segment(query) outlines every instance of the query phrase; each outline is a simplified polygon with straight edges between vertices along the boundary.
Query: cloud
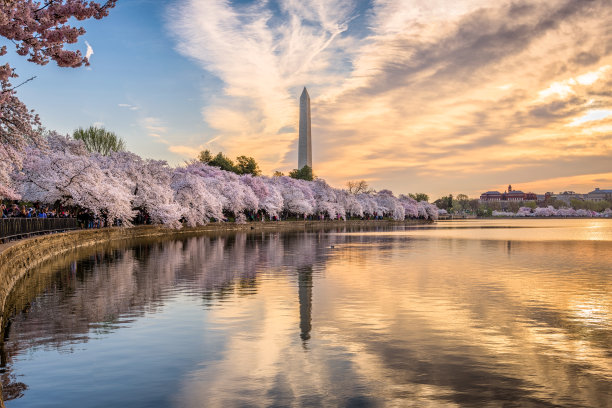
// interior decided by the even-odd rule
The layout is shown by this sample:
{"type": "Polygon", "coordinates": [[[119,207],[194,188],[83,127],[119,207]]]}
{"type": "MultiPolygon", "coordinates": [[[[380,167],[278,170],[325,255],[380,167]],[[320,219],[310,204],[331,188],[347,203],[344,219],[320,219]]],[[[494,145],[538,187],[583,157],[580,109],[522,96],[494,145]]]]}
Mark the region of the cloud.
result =
{"type": "Polygon", "coordinates": [[[595,110],[590,110],[585,113],[582,117],[576,118],[568,125],[571,126],[577,126],[583,124],[587,122],[595,121],[599,121],[612,116],[612,110],[601,110],[593,109],[595,110]]]}
{"type": "Polygon", "coordinates": [[[348,1],[329,2],[321,0],[310,2],[308,6],[297,0],[281,1],[276,15],[265,3],[232,6],[229,2],[219,0],[206,2],[192,0],[184,3],[174,12],[171,25],[177,37],[179,51],[198,62],[204,69],[221,79],[224,84],[224,94],[215,96],[203,110],[203,117],[223,138],[223,148],[231,154],[248,152],[257,157],[276,164],[288,148],[296,135],[279,131],[295,125],[298,113],[296,90],[305,85],[315,87],[327,84],[330,80],[338,82],[342,80],[341,70],[335,62],[338,55],[349,53],[337,39],[346,30],[353,11],[348,1]]]}
{"type": "Polygon", "coordinates": [[[91,46],[86,40],[85,43],[87,48],[86,51],[86,53],[85,57],[89,60],[92,54],[93,55],[94,53],[93,48],[91,46]]]}
{"type": "MultiPolygon", "coordinates": [[[[373,0],[369,2],[313,1],[307,7],[297,0],[280,1],[276,9],[268,1],[245,5],[219,0],[203,3],[192,0],[182,3],[174,13],[171,23],[178,49],[223,83],[223,93],[207,97],[209,103],[202,108],[203,118],[216,132],[218,146],[232,155],[247,152],[257,158],[264,170],[294,168],[299,91],[306,84],[312,97],[314,172],[337,186],[354,177],[373,179],[376,188],[389,187],[398,192],[424,191],[434,195],[459,186],[482,185],[483,190],[502,174],[508,179],[523,177],[522,168],[562,171],[557,164],[586,157],[610,158],[612,152],[609,116],[592,120],[594,113],[612,110],[612,47],[612,33],[607,26],[612,17],[612,6],[607,2],[563,0],[537,1],[501,1],[469,0],[451,3],[441,0],[373,0]]],[[[581,162],[584,171],[594,173],[594,160],[581,162]]],[[[478,187],[463,187],[476,194],[478,187]]]]}
{"type": "Polygon", "coordinates": [[[138,106],[137,106],[125,103],[119,103],[118,106],[123,108],[127,108],[127,109],[135,111],[140,109],[139,108],[138,106]]]}
{"type": "Polygon", "coordinates": [[[193,158],[197,157],[199,153],[203,150],[203,146],[195,147],[179,145],[172,145],[168,147],[169,151],[187,158],[193,158]]]}
{"type": "Polygon", "coordinates": [[[167,133],[168,129],[165,123],[162,119],[154,117],[145,117],[139,120],[140,126],[144,128],[147,132],[148,136],[155,138],[157,142],[169,145],[170,143],[162,137],[167,133]]]}

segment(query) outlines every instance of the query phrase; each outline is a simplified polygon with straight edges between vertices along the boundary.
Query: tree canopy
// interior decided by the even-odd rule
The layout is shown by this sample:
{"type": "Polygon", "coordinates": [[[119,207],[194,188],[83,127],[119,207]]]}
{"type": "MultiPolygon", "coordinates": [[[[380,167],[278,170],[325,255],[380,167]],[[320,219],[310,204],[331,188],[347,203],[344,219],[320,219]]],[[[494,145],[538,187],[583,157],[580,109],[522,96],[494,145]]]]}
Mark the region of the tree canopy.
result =
{"type": "Polygon", "coordinates": [[[261,174],[261,170],[260,170],[258,165],[254,158],[242,155],[244,156],[238,156],[236,160],[237,161],[236,165],[237,173],[240,174],[250,174],[254,176],[257,176],[261,174]]]}
{"type": "Polygon", "coordinates": [[[429,201],[429,197],[427,194],[423,193],[419,193],[413,194],[415,193],[410,193],[409,196],[418,202],[424,201],[427,202],[429,201]]]}
{"type": "Polygon", "coordinates": [[[438,208],[443,209],[448,211],[452,211],[453,205],[453,196],[451,193],[450,195],[442,197],[433,202],[438,208]]]}
{"type": "Polygon", "coordinates": [[[73,134],[74,139],[83,141],[87,150],[90,152],[98,153],[106,156],[114,152],[120,152],[126,150],[125,142],[113,132],[109,131],[102,127],[91,126],[86,129],[80,128],[76,129],[73,134]]]}
{"type": "Polygon", "coordinates": [[[255,159],[252,157],[241,155],[236,158],[236,163],[220,151],[215,157],[208,149],[201,152],[198,156],[198,161],[212,166],[221,168],[223,170],[232,172],[240,175],[249,174],[256,176],[260,175],[261,171],[255,159]]]}
{"type": "Polygon", "coordinates": [[[296,179],[300,179],[303,180],[312,181],[314,178],[312,170],[313,169],[309,166],[305,165],[300,169],[295,169],[291,171],[290,170],[289,177],[296,179]]]}

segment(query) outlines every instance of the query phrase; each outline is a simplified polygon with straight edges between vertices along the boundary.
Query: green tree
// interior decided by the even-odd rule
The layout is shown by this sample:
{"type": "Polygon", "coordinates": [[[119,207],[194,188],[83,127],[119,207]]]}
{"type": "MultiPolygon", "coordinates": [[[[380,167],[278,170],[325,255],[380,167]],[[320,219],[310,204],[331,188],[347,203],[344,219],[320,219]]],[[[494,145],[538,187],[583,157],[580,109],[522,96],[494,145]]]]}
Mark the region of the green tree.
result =
{"type": "Polygon", "coordinates": [[[220,152],[208,163],[209,165],[221,168],[223,170],[232,172],[237,173],[236,168],[234,162],[230,158],[226,156],[221,152],[220,152]]]}
{"type": "Polygon", "coordinates": [[[451,193],[450,195],[441,197],[442,198],[437,199],[434,203],[438,208],[443,209],[444,209],[450,212],[453,211],[453,197],[451,193]]]}
{"type": "Polygon", "coordinates": [[[575,209],[583,209],[595,211],[599,212],[603,211],[607,208],[611,208],[612,203],[608,201],[603,201],[583,200],[572,198],[570,201],[570,205],[575,209]]]}
{"type": "Polygon", "coordinates": [[[427,194],[423,193],[415,193],[417,194],[410,193],[409,196],[418,202],[424,201],[427,202],[429,201],[429,197],[427,194]]]}
{"type": "Polygon", "coordinates": [[[472,214],[477,214],[478,210],[478,209],[480,206],[480,200],[478,199],[470,199],[468,202],[468,206],[472,214]]]}
{"type": "Polygon", "coordinates": [[[487,205],[483,204],[478,207],[476,214],[481,217],[488,217],[492,216],[492,211],[487,205]]]}
{"type": "Polygon", "coordinates": [[[518,212],[519,208],[523,205],[521,203],[514,201],[512,201],[508,203],[507,211],[513,212],[514,213],[518,212]]]}
{"type": "Polygon", "coordinates": [[[236,164],[228,157],[221,152],[214,156],[213,157],[212,153],[207,149],[199,153],[198,158],[199,161],[208,165],[218,167],[226,171],[230,171],[240,175],[245,174],[250,174],[257,176],[261,174],[261,171],[256,161],[253,157],[243,156],[238,156],[236,160],[236,164]]]}
{"type": "Polygon", "coordinates": [[[199,153],[198,159],[200,162],[208,164],[209,163],[213,160],[213,157],[211,153],[208,149],[207,149],[199,153]]]}
{"type": "Polygon", "coordinates": [[[563,207],[567,207],[568,205],[565,201],[555,198],[552,197],[545,201],[545,206],[552,206],[556,209],[562,208],[563,207]]]}
{"type": "Polygon", "coordinates": [[[254,158],[245,156],[244,155],[237,157],[237,163],[235,167],[238,174],[250,174],[254,176],[258,176],[262,173],[257,163],[254,158]]]}
{"type": "Polygon", "coordinates": [[[312,181],[314,178],[312,171],[312,168],[306,165],[300,169],[296,169],[292,170],[289,174],[290,177],[296,179],[300,179],[310,181],[312,181]]]}
{"type": "Polygon", "coordinates": [[[276,170],[273,174],[273,177],[279,177],[284,176],[284,173],[281,172],[277,170],[277,172],[276,170]]]}
{"type": "Polygon", "coordinates": [[[523,203],[523,206],[526,207],[533,209],[534,209],[538,206],[537,205],[535,201],[528,201],[523,203]]]}
{"type": "Polygon", "coordinates": [[[503,208],[501,208],[501,203],[496,201],[492,202],[480,203],[480,204],[476,212],[478,216],[483,216],[488,217],[492,216],[492,211],[496,210],[499,211],[503,208]]]}
{"type": "Polygon", "coordinates": [[[454,207],[455,211],[465,212],[470,210],[469,199],[469,197],[465,194],[458,194],[453,205],[453,209],[454,207]]]}
{"type": "Polygon", "coordinates": [[[124,141],[113,132],[109,131],[102,127],[89,126],[91,127],[84,129],[80,127],[73,132],[74,139],[83,141],[87,150],[90,152],[95,152],[107,156],[114,152],[125,151],[126,147],[124,141]]]}

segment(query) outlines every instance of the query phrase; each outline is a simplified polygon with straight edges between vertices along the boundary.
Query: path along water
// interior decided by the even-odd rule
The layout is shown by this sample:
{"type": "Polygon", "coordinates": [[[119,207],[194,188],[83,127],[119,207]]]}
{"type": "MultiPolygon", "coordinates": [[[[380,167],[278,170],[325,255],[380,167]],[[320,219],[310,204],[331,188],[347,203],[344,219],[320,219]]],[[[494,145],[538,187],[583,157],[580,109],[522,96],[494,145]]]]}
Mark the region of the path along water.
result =
{"type": "Polygon", "coordinates": [[[15,288],[11,301],[14,313],[2,347],[2,377],[6,407],[44,407],[357,406],[612,406],[612,220],[505,220],[440,222],[432,226],[319,231],[220,234],[165,241],[144,241],[57,260],[34,271],[15,288]]]}

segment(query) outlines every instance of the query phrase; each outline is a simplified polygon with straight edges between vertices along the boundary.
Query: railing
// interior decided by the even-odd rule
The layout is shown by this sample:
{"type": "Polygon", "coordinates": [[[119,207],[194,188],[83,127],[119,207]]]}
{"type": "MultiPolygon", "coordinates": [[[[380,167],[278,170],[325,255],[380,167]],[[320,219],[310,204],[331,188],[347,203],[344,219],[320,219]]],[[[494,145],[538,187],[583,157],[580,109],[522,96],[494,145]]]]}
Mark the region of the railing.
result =
{"type": "Polygon", "coordinates": [[[5,218],[0,220],[0,241],[19,238],[30,235],[35,234],[61,231],[77,229],[79,226],[76,218],[5,218]]]}

